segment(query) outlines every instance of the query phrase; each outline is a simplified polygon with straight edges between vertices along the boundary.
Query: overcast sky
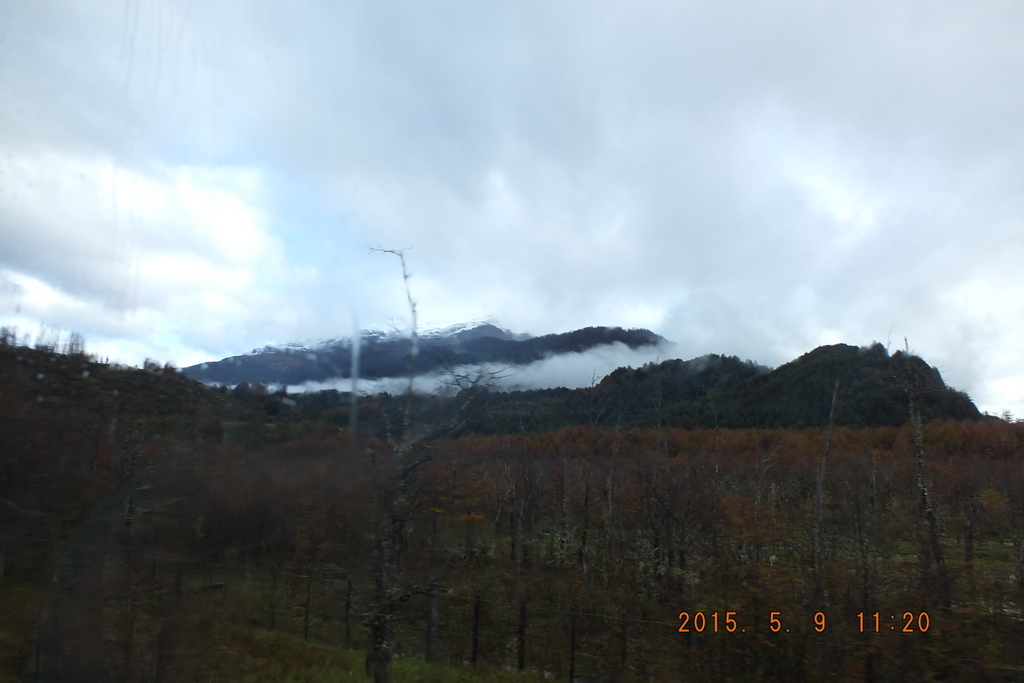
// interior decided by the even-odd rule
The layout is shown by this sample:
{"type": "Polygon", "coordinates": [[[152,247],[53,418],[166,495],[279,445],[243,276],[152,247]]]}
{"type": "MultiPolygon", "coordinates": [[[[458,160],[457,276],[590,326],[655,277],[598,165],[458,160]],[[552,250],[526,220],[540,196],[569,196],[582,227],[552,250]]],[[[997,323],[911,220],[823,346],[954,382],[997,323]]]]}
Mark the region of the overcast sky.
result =
{"type": "Polygon", "coordinates": [[[488,318],[517,332],[541,334],[600,324],[649,328],[676,342],[679,357],[726,352],[773,366],[826,343],[909,345],[986,410],[1024,412],[1024,8],[1012,1],[704,2],[339,2],[190,0],[21,2],[0,1],[0,323],[38,332],[40,324],[84,333],[88,350],[133,364],[148,356],[185,366],[270,344],[346,335],[354,328],[408,325],[399,262],[366,247],[406,248],[413,293],[427,327],[488,318]]]}

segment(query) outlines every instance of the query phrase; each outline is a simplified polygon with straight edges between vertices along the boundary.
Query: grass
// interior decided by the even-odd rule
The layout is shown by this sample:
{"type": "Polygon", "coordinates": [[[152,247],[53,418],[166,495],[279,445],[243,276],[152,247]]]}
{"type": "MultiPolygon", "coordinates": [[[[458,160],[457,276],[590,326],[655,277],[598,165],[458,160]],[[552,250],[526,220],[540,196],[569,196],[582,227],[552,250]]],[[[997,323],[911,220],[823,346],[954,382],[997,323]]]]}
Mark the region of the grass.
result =
{"type": "MultiPolygon", "coordinates": [[[[364,673],[364,653],[346,648],[306,642],[301,637],[255,628],[229,627],[213,633],[210,643],[196,660],[193,676],[196,680],[217,681],[296,683],[363,683],[370,680],[364,673]]],[[[393,678],[396,683],[523,683],[544,679],[532,674],[428,662],[418,657],[396,658],[393,665],[393,678]]]]}
{"type": "MultiPolygon", "coordinates": [[[[365,675],[364,652],[346,647],[307,642],[300,635],[267,629],[244,621],[193,612],[184,622],[185,632],[171,654],[172,662],[163,676],[165,681],[228,681],[242,683],[363,683],[372,680],[365,675]]],[[[8,579],[0,580],[0,683],[28,680],[30,675],[39,610],[45,598],[45,590],[31,583],[8,579]]],[[[397,683],[525,683],[544,679],[534,674],[449,664],[428,662],[419,657],[396,658],[393,667],[393,679],[397,683]]]]}
{"type": "Polygon", "coordinates": [[[364,681],[362,656],[357,652],[343,648],[325,646],[306,642],[302,638],[256,628],[228,627],[212,632],[208,641],[196,654],[193,676],[196,680],[252,682],[265,681],[322,683],[335,682],[364,681]]]}

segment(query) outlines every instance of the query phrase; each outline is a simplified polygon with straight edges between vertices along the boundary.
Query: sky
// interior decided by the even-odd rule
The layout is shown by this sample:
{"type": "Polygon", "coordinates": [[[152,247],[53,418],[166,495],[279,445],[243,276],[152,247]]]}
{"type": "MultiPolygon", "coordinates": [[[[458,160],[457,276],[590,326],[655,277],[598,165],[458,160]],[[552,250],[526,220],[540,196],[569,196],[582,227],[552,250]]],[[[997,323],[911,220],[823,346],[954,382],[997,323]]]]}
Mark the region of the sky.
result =
{"type": "Polygon", "coordinates": [[[1010,1],[715,2],[331,2],[246,0],[0,1],[0,322],[29,337],[78,330],[92,353],[135,365],[147,357],[184,366],[275,344],[349,335],[356,328],[407,329],[409,316],[398,259],[369,248],[404,249],[420,322],[425,328],[481,319],[535,335],[599,325],[648,328],[671,340],[678,358],[721,352],[774,366],[829,343],[909,345],[987,412],[1024,411],[1024,6],[1010,1]]]}

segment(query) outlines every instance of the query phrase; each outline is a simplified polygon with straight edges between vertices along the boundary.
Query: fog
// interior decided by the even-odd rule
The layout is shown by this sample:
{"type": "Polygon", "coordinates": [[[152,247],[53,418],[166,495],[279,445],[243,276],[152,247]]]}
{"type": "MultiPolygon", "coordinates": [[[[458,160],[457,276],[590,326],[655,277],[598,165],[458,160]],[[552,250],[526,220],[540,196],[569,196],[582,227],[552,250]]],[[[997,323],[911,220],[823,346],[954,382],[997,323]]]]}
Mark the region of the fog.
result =
{"type": "MultiPolygon", "coordinates": [[[[415,377],[413,383],[414,390],[427,393],[449,393],[459,389],[457,376],[465,377],[464,386],[471,382],[497,390],[525,390],[561,387],[582,388],[594,385],[612,371],[620,367],[639,367],[650,362],[658,362],[676,357],[679,348],[670,342],[633,349],[619,342],[592,348],[584,352],[555,355],[524,365],[489,363],[459,366],[447,371],[424,373],[415,377]]],[[[376,394],[386,392],[394,395],[406,392],[409,387],[409,377],[357,379],[357,392],[364,394],[376,394]]],[[[282,387],[271,387],[275,390],[283,388],[290,393],[300,393],[333,390],[348,392],[352,390],[352,381],[348,377],[321,382],[310,382],[282,387]]]]}

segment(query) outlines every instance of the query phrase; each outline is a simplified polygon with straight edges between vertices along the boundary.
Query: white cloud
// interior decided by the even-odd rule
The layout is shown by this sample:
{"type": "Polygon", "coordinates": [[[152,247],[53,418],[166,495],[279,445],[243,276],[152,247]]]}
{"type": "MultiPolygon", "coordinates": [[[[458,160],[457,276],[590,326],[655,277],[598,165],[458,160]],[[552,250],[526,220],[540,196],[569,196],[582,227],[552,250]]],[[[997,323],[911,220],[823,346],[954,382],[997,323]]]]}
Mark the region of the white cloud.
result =
{"type": "MultiPolygon", "coordinates": [[[[618,367],[639,367],[650,362],[658,362],[676,357],[680,350],[669,342],[632,349],[624,344],[617,342],[592,348],[584,352],[561,354],[523,365],[483,364],[455,368],[454,372],[471,378],[482,377],[485,384],[504,390],[524,390],[556,387],[579,388],[592,386],[618,367]]],[[[398,394],[408,390],[408,377],[391,377],[375,379],[358,379],[357,390],[363,394],[387,393],[398,394]]],[[[414,390],[430,392],[451,390],[453,380],[450,373],[434,372],[416,376],[414,390]]],[[[320,382],[310,382],[287,387],[291,393],[311,392],[332,389],[344,392],[351,391],[351,379],[337,379],[320,382]]]]}
{"type": "Polygon", "coordinates": [[[0,7],[0,242],[0,316],[81,328],[137,357],[145,347],[172,360],[219,357],[261,345],[344,334],[355,314],[366,327],[408,318],[396,263],[366,253],[365,246],[406,247],[422,319],[440,325],[492,315],[514,329],[538,334],[594,325],[644,325],[680,343],[680,356],[733,352],[773,366],[822,343],[905,337],[953,383],[973,391],[985,408],[1024,410],[1012,391],[1024,326],[1018,305],[1024,257],[1024,172],[1023,9],[1003,2],[828,5],[802,0],[752,6],[748,3],[519,3],[514,5],[255,3],[129,2],[122,6],[42,0],[0,7]]]}
{"type": "Polygon", "coordinates": [[[125,349],[154,344],[164,353],[194,355],[197,348],[232,348],[218,339],[250,324],[254,308],[285,304],[275,291],[274,279],[287,279],[289,270],[269,229],[266,211],[253,202],[261,197],[259,172],[250,168],[157,166],[144,172],[118,166],[108,159],[69,157],[46,151],[35,156],[9,155],[4,165],[7,199],[0,208],[0,221],[21,228],[4,234],[5,252],[0,268],[8,285],[0,315],[24,317],[78,330],[98,339],[123,337],[125,349]],[[177,341],[161,344],[158,339],[169,334],[177,341]]]}

